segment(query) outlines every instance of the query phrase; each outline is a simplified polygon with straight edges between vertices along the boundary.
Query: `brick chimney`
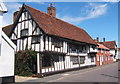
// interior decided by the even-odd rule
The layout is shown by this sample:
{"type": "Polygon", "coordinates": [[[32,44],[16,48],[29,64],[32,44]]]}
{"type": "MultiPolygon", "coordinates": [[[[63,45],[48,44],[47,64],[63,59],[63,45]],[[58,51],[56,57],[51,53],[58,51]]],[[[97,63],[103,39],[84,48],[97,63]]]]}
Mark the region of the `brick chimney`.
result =
{"type": "Polygon", "coordinates": [[[14,12],[13,15],[13,21],[14,23],[16,19],[19,12],[21,8],[20,6],[19,10],[14,12]]]}
{"type": "Polygon", "coordinates": [[[99,38],[98,36],[96,39],[93,40],[98,43],[99,42],[99,38]]]}
{"type": "Polygon", "coordinates": [[[105,42],[105,38],[103,38],[103,42],[105,42]]]}
{"type": "Polygon", "coordinates": [[[51,6],[47,8],[47,13],[52,16],[55,17],[56,17],[56,8],[52,6],[52,2],[50,5],[51,6]]]}
{"type": "Polygon", "coordinates": [[[96,38],[97,42],[99,42],[99,37],[96,38]]]}
{"type": "Polygon", "coordinates": [[[15,11],[13,14],[13,21],[14,23],[16,19],[19,12],[20,11],[15,11]]]}

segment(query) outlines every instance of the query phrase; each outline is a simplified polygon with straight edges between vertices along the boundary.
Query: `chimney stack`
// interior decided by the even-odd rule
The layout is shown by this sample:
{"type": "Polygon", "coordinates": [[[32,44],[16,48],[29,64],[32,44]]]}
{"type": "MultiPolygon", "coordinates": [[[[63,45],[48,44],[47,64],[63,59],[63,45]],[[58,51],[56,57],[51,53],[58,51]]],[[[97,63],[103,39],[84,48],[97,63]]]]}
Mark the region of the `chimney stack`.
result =
{"type": "Polygon", "coordinates": [[[103,38],[103,42],[105,42],[105,38],[103,38]]]}
{"type": "Polygon", "coordinates": [[[13,15],[13,21],[14,23],[16,19],[19,12],[21,8],[20,6],[19,10],[14,12],[13,15]]]}
{"type": "Polygon", "coordinates": [[[55,17],[56,17],[56,8],[52,6],[52,2],[50,5],[51,6],[47,8],[47,13],[52,16],[55,17]]]}
{"type": "Polygon", "coordinates": [[[99,37],[96,38],[97,42],[99,42],[99,37]]]}
{"type": "Polygon", "coordinates": [[[16,19],[19,12],[20,11],[15,11],[13,14],[13,21],[14,23],[16,19]]]}

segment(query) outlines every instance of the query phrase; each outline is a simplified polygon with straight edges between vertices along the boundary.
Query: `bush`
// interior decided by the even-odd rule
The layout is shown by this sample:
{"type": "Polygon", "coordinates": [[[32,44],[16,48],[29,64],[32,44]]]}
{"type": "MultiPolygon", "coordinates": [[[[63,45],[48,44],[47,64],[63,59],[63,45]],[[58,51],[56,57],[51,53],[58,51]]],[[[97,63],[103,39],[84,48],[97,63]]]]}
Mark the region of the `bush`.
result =
{"type": "Polygon", "coordinates": [[[36,58],[37,60],[36,56],[37,58],[37,53],[35,51],[31,50],[21,50],[23,51],[19,51],[16,53],[15,62],[15,73],[16,75],[25,76],[30,76],[34,73],[36,72],[36,65],[35,67],[36,63],[36,58]]]}

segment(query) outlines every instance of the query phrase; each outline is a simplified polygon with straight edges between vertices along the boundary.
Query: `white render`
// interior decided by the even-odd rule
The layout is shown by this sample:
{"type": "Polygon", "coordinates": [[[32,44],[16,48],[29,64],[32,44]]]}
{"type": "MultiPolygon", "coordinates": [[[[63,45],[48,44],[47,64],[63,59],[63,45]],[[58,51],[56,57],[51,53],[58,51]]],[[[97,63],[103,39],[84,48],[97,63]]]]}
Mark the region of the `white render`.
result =
{"type": "Polygon", "coordinates": [[[16,46],[15,45],[7,36],[3,31],[2,33],[2,43],[1,50],[0,63],[0,77],[10,76],[14,76],[14,60],[15,56],[14,58],[16,46]]]}
{"type": "Polygon", "coordinates": [[[3,13],[6,13],[7,12],[7,8],[5,6],[3,2],[2,4],[2,0],[0,2],[0,84],[2,81],[2,77],[5,77],[14,76],[14,62],[15,56],[14,58],[15,54],[16,46],[15,45],[7,36],[3,31],[2,33],[2,25],[3,17],[3,13]]]}
{"type": "Polygon", "coordinates": [[[115,51],[115,49],[111,49],[110,52],[111,53],[113,54],[113,60],[115,63],[116,59],[117,55],[118,55],[115,51]],[[114,59],[115,54],[116,56],[114,59]]]}
{"type": "Polygon", "coordinates": [[[118,47],[116,59],[120,59],[120,49],[118,47]]]}

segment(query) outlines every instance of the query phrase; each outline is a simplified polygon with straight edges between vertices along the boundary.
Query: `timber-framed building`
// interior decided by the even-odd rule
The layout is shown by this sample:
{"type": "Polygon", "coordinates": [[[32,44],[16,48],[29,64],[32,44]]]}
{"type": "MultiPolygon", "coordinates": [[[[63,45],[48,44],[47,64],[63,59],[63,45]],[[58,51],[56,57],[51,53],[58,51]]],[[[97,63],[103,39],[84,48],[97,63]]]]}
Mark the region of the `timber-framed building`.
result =
{"type": "Polygon", "coordinates": [[[22,8],[18,11],[14,13],[14,24],[6,27],[9,27],[7,28],[3,28],[3,29],[17,46],[17,51],[22,50],[29,49],[36,50],[34,51],[38,52],[36,62],[36,70],[39,75],[43,75],[48,73],[51,72],[63,71],[65,70],[78,68],[86,66],[93,66],[97,63],[95,63],[95,59],[97,51],[97,45],[93,40],[88,34],[86,31],[81,28],[78,27],[66,22],[56,18],[56,8],[51,5],[48,8],[48,13],[43,12],[39,10],[33,8],[27,5],[23,4],[22,8]],[[6,30],[11,30],[11,32],[7,33],[9,32],[6,30]]]}

